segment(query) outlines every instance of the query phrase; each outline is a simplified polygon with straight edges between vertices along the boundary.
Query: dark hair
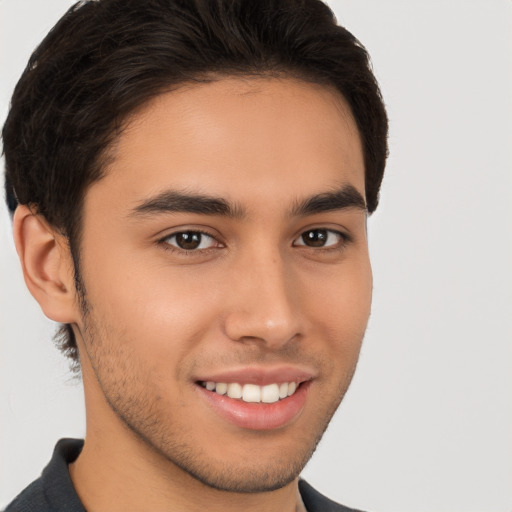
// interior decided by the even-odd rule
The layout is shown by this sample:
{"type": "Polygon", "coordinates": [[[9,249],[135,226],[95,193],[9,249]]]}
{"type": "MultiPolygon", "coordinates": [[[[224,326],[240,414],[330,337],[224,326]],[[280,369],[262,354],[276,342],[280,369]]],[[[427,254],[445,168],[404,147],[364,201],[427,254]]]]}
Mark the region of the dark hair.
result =
{"type": "MultiPolygon", "coordinates": [[[[68,238],[75,267],[75,281],[79,295],[83,292],[79,269],[81,213],[84,194],[89,185],[102,177],[110,149],[128,115],[158,94],[188,81],[209,81],[228,75],[288,76],[336,87],[349,104],[358,127],[363,144],[367,208],[371,214],[376,208],[387,155],[387,116],[366,50],[354,36],[337,24],[333,12],[320,0],[83,0],[72,6],[33,53],[12,97],[11,108],[2,132],[6,166],[6,200],[12,212],[18,203],[32,205],[47,221],[68,238]]],[[[60,329],[60,347],[77,363],[78,355],[72,328],[67,324],[60,329]]]]}

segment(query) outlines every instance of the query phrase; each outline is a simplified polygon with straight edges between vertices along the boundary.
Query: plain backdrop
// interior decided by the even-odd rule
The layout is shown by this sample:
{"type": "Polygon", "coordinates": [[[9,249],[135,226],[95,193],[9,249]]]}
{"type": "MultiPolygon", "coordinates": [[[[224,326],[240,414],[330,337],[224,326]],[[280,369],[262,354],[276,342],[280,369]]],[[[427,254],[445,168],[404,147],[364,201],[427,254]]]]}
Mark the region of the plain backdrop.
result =
{"type": "MultiPolygon", "coordinates": [[[[512,512],[512,8],[511,0],[332,0],[338,21],[354,33],[370,51],[391,118],[390,156],[378,211],[368,220],[374,272],[373,311],[354,383],[315,455],[302,475],[321,491],[344,504],[375,512],[512,512]]],[[[50,342],[55,327],[45,319],[25,288],[11,238],[10,221],[2,203],[0,217],[0,508],[41,472],[59,437],[85,435],[81,385],[67,370],[67,363],[50,342]]],[[[70,0],[0,0],[0,113],[3,124],[13,87],[35,46],[71,4],[70,0]]]]}

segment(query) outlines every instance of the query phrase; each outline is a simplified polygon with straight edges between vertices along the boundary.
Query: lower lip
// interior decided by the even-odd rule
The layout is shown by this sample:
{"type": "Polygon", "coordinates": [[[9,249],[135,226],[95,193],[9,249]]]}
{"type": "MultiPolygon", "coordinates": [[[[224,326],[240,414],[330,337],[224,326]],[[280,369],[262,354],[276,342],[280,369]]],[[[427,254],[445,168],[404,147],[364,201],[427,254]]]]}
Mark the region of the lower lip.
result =
{"type": "Polygon", "coordinates": [[[269,404],[263,403],[249,403],[210,391],[198,384],[195,386],[198,390],[212,408],[222,417],[231,423],[241,428],[255,430],[270,430],[283,427],[294,421],[301,413],[304,407],[310,382],[302,382],[293,395],[274,403],[269,404]]]}

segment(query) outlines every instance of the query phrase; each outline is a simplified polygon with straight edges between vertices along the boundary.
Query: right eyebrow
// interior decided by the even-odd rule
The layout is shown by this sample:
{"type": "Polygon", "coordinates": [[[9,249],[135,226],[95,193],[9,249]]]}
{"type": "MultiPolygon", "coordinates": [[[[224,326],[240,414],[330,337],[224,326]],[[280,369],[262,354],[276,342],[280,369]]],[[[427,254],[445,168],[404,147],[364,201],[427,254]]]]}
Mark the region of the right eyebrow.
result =
{"type": "Polygon", "coordinates": [[[304,216],[331,211],[349,209],[355,209],[367,212],[366,202],[360,192],[353,186],[349,184],[344,184],[340,189],[317,194],[302,201],[294,205],[291,215],[300,215],[304,216]]]}
{"type": "Polygon", "coordinates": [[[179,212],[200,214],[205,215],[217,215],[234,218],[241,218],[245,216],[245,211],[238,205],[229,202],[222,198],[199,194],[192,194],[174,190],[167,190],[145,200],[135,207],[128,215],[132,217],[142,217],[166,213],[175,213],[179,212]]]}

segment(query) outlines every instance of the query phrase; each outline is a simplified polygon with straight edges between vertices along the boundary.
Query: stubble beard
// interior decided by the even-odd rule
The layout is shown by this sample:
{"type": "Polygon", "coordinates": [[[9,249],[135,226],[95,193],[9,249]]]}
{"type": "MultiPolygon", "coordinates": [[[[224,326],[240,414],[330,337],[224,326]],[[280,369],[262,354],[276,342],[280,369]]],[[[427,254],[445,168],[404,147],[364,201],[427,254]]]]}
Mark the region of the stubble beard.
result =
{"type": "Polygon", "coordinates": [[[206,486],[217,490],[235,493],[263,493],[282,488],[296,479],[312,456],[347,390],[355,370],[355,365],[350,374],[340,385],[336,399],[326,406],[323,418],[313,434],[304,435],[293,454],[286,455],[276,453],[272,460],[267,462],[258,460],[256,455],[252,460],[245,460],[241,463],[215,460],[186,433],[162,420],[162,414],[158,407],[159,399],[144,392],[137,375],[144,376],[144,371],[133,371],[137,359],[126,357],[125,349],[109,347],[102,340],[114,339],[111,328],[93,319],[94,311],[84,295],[81,300],[83,307],[83,330],[81,334],[84,346],[96,379],[110,408],[118,419],[138,440],[143,442],[152,452],[206,486]],[[172,433],[180,432],[178,437],[172,433]]]}

